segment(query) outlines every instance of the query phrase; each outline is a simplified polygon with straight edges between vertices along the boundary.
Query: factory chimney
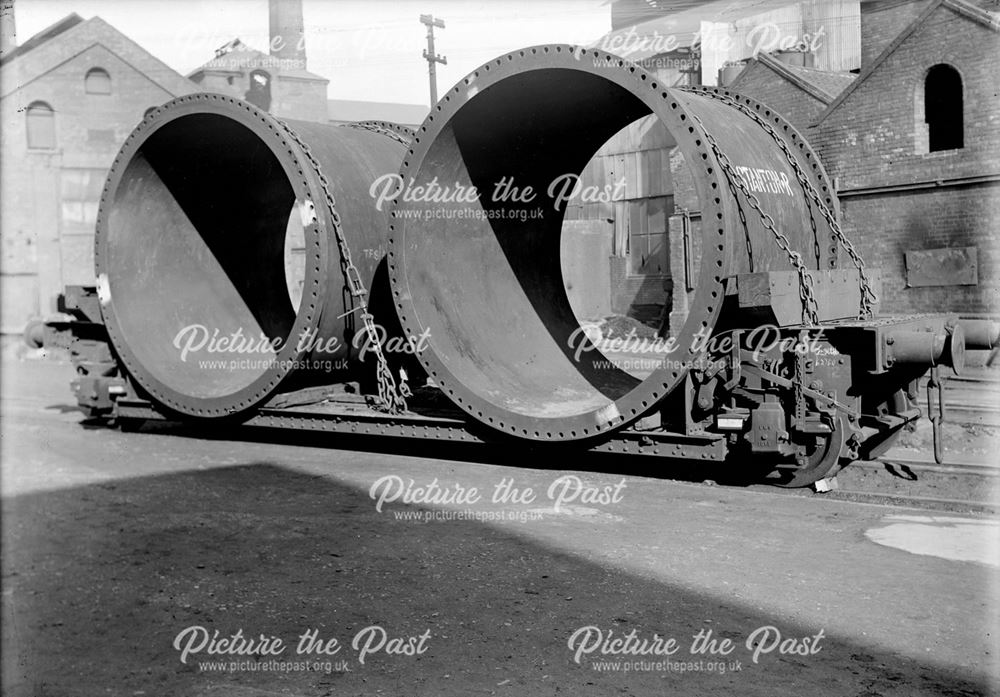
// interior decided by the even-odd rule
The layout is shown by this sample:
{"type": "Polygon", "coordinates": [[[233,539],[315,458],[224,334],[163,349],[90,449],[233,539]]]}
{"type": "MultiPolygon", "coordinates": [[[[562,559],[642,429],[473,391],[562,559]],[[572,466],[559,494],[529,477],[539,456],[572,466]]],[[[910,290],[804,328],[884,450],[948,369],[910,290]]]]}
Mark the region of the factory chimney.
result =
{"type": "Polygon", "coordinates": [[[0,58],[3,58],[10,51],[16,47],[16,35],[14,11],[14,0],[0,0],[0,58]]]}
{"type": "Polygon", "coordinates": [[[286,67],[306,68],[306,59],[302,0],[269,0],[270,55],[287,62],[286,67]]]}

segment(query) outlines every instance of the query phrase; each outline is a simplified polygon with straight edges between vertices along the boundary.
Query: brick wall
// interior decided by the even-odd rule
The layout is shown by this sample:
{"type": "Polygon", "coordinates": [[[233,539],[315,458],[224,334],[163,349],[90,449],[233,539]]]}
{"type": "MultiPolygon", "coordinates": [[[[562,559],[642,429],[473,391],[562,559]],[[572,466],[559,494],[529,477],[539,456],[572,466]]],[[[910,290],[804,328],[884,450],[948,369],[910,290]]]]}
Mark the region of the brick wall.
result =
{"type": "Polygon", "coordinates": [[[658,317],[662,307],[671,302],[672,281],[669,277],[657,276],[630,276],[627,272],[628,261],[625,257],[613,256],[609,258],[611,283],[611,309],[614,314],[627,315],[642,318],[658,317]]]}
{"type": "Polygon", "coordinates": [[[38,47],[0,65],[0,85],[5,98],[14,91],[11,86],[25,84],[57,68],[77,59],[81,52],[97,45],[104,47],[113,54],[126,57],[131,69],[144,76],[146,80],[176,96],[194,91],[192,83],[158,59],[148,53],[128,37],[117,30],[99,17],[93,17],[50,40],[38,47]]]}
{"type": "MultiPolygon", "coordinates": [[[[327,90],[328,81],[321,79],[291,77],[276,71],[272,75],[270,113],[281,118],[286,118],[327,123],[328,117],[327,90]]],[[[245,97],[250,85],[249,70],[240,73],[206,70],[200,75],[194,75],[198,80],[196,88],[200,91],[215,92],[241,99],[245,97]]]]}
{"type": "Polygon", "coordinates": [[[279,75],[274,79],[272,96],[273,100],[271,112],[280,117],[327,123],[328,117],[327,88],[328,82],[324,80],[302,79],[279,75]]]}
{"type": "Polygon", "coordinates": [[[811,125],[827,105],[819,99],[777,74],[767,66],[754,61],[740,76],[732,88],[735,92],[757,100],[779,113],[801,132],[811,125]]]}
{"type": "Polygon", "coordinates": [[[203,74],[194,76],[197,80],[197,89],[201,91],[217,93],[237,98],[242,99],[248,90],[249,77],[247,73],[239,74],[220,72],[207,72],[203,74]]]}
{"type": "Polygon", "coordinates": [[[942,6],[870,76],[845,98],[841,105],[808,132],[812,144],[819,149],[831,175],[839,178],[839,190],[979,175],[985,170],[1000,171],[1000,74],[995,69],[994,57],[1000,45],[997,33],[942,6]],[[965,149],[925,154],[920,146],[924,129],[922,100],[924,79],[931,66],[944,62],[957,69],[964,79],[965,149]]]}
{"type": "Polygon", "coordinates": [[[1000,311],[1000,287],[997,280],[1000,269],[1000,184],[989,186],[959,187],[922,192],[846,198],[842,202],[846,233],[856,244],[869,265],[880,269],[883,281],[882,312],[954,312],[987,313],[1000,311]],[[977,246],[979,284],[975,286],[957,286],[907,288],[904,260],[906,250],[977,246]]]}
{"type": "MultiPolygon", "coordinates": [[[[952,180],[1000,174],[1000,82],[994,60],[998,47],[998,33],[944,6],[938,8],[885,62],[812,129],[808,135],[842,193],[870,188],[952,180]],[[923,121],[923,85],[927,70],[940,62],[956,67],[963,79],[965,148],[926,154],[926,127],[923,121]]],[[[882,267],[885,288],[882,311],[997,311],[997,236],[997,187],[991,183],[973,186],[920,189],[890,195],[842,196],[845,228],[871,266],[882,267]],[[979,248],[980,284],[974,287],[952,286],[906,290],[902,254],[906,251],[950,246],[975,246],[979,248]]]]}
{"type": "MultiPolygon", "coordinates": [[[[66,283],[93,283],[93,215],[103,178],[121,144],[150,107],[161,104],[175,96],[103,44],[95,44],[0,99],[0,117],[2,121],[2,155],[0,159],[0,201],[0,227],[3,231],[3,285],[2,332],[19,332],[29,318],[54,312],[56,298],[66,283]],[[36,100],[45,102],[55,111],[56,147],[50,150],[30,150],[27,146],[25,109],[36,100]],[[97,191],[91,206],[63,206],[63,194],[68,184],[80,183],[82,174],[84,181],[92,177],[97,191]],[[105,69],[111,77],[111,95],[86,94],[84,80],[87,70],[97,67],[105,69]]],[[[125,38],[107,37],[108,43],[132,44],[125,38]]],[[[31,52],[23,60],[35,60],[31,52]]],[[[195,91],[195,85],[189,84],[188,91],[195,91]]]]}
{"type": "Polygon", "coordinates": [[[861,3],[861,66],[862,70],[868,67],[872,62],[929,4],[933,0],[876,0],[861,3]]]}

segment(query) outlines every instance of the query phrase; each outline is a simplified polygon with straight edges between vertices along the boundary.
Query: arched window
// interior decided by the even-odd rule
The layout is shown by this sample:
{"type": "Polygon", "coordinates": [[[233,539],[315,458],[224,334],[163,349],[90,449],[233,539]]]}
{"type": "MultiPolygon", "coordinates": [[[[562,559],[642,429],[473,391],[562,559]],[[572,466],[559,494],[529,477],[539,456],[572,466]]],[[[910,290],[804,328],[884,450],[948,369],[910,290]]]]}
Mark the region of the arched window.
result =
{"type": "Polygon", "coordinates": [[[111,79],[109,73],[105,70],[101,68],[93,68],[87,72],[85,79],[85,90],[87,94],[107,95],[111,94],[111,79]]]}
{"type": "Polygon", "coordinates": [[[26,111],[26,127],[28,147],[32,149],[54,149],[56,145],[54,111],[46,102],[36,101],[29,105],[26,111]]]}
{"type": "Polygon", "coordinates": [[[251,72],[249,78],[249,88],[245,95],[245,100],[265,111],[269,110],[271,103],[271,78],[270,74],[263,70],[258,69],[251,72]]]}
{"type": "Polygon", "coordinates": [[[946,64],[939,64],[932,67],[926,75],[924,86],[924,119],[927,126],[928,144],[929,152],[964,148],[964,114],[962,78],[956,69],[946,64]]]}

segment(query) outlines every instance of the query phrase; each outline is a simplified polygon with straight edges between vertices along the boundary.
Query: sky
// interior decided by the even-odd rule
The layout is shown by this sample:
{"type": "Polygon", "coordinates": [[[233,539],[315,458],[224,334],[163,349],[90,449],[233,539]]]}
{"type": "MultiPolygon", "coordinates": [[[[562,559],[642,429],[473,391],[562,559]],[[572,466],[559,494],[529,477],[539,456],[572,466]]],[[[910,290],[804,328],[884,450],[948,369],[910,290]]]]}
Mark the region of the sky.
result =
{"type": "MultiPolygon", "coordinates": [[[[329,79],[329,98],[425,104],[429,101],[427,65],[421,54],[426,45],[426,27],[419,22],[420,14],[431,14],[446,21],[445,29],[435,29],[435,50],[447,58],[447,65],[437,64],[438,91],[442,93],[474,69],[509,50],[542,43],[591,44],[611,29],[609,0],[303,0],[308,69],[329,79]]],[[[266,51],[268,46],[268,0],[15,0],[16,39],[20,42],[74,11],[86,19],[98,15],[183,75],[213,58],[215,49],[237,37],[250,46],[266,51]]]]}

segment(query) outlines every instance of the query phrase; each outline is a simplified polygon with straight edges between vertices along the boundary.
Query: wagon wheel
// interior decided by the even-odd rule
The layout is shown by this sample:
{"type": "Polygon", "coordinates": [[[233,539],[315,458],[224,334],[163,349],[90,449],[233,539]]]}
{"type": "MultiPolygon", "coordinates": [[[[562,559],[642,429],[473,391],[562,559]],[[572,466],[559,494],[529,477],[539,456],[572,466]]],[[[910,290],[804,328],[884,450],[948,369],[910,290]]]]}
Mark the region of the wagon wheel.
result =
{"type": "Polygon", "coordinates": [[[785,488],[796,488],[808,486],[836,472],[842,450],[846,441],[848,429],[842,415],[832,418],[833,431],[831,433],[808,436],[809,442],[804,442],[802,454],[798,457],[796,465],[778,466],[777,471],[780,478],[767,482],[785,488]]]}

